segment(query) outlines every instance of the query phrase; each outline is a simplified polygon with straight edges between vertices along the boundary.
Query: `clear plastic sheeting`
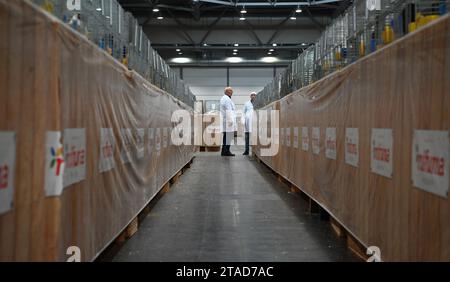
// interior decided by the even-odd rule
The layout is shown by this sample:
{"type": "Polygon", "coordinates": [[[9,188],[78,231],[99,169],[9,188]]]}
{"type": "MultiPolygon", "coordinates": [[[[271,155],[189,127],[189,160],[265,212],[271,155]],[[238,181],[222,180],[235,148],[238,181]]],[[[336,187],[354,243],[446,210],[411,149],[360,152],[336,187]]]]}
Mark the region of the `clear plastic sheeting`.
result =
{"type": "Polygon", "coordinates": [[[171,120],[173,111],[186,110],[193,116],[192,108],[151,84],[135,72],[131,71],[79,34],[26,1],[12,1],[0,0],[0,59],[2,63],[0,70],[0,129],[2,140],[15,154],[2,154],[0,160],[15,167],[13,179],[3,186],[13,193],[12,206],[7,200],[0,216],[0,261],[64,261],[68,258],[66,254],[69,247],[80,248],[82,261],[91,261],[124,229],[169,180],[193,158],[195,146],[173,146],[169,135],[175,125],[171,120]]]}
{"type": "Polygon", "coordinates": [[[281,148],[278,155],[271,157],[261,156],[262,145],[256,148],[256,153],[261,160],[313,198],[328,211],[367,247],[376,246],[381,250],[381,259],[385,261],[450,261],[450,211],[448,193],[449,173],[450,91],[450,17],[448,15],[343,69],[266,106],[263,110],[280,109],[280,132],[292,131],[290,143],[280,139],[281,148]],[[318,143],[320,148],[315,155],[313,149],[318,143]],[[298,143],[306,146],[289,146],[298,143]]]}

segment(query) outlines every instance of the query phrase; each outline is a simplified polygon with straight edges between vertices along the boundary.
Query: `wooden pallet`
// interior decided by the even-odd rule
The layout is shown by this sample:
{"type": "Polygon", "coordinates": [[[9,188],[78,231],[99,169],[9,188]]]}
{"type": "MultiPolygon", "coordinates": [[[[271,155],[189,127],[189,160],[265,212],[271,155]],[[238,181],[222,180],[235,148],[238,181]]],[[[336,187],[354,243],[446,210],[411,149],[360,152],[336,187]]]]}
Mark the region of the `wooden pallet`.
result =
{"type": "Polygon", "coordinates": [[[369,257],[366,253],[366,249],[362,243],[356,238],[342,225],[329,213],[316,201],[306,193],[300,188],[281,175],[275,171],[263,161],[254,153],[254,158],[260,163],[268,168],[271,172],[275,174],[279,182],[284,184],[289,188],[289,192],[294,194],[298,194],[308,203],[309,207],[309,212],[311,215],[315,214],[320,216],[321,220],[328,221],[333,231],[337,237],[344,238],[346,242],[348,248],[358,257],[363,261],[367,261],[369,257]]]}

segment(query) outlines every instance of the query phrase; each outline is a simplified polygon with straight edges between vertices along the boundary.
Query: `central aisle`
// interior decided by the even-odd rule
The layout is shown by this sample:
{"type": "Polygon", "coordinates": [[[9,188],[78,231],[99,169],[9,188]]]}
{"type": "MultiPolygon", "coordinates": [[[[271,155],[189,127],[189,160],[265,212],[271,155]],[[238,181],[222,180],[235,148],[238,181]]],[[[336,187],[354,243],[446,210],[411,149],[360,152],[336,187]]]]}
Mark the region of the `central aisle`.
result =
{"type": "Polygon", "coordinates": [[[221,261],[225,262],[304,261],[353,261],[357,260],[346,247],[344,242],[333,234],[328,223],[320,220],[318,215],[307,214],[307,203],[298,194],[290,194],[286,186],[278,182],[275,176],[265,167],[248,157],[244,157],[235,148],[236,158],[222,158],[216,153],[199,153],[194,161],[193,166],[181,178],[178,184],[172,187],[170,192],[160,199],[140,227],[138,233],[128,241],[114,257],[112,261],[164,261],[208,262],[221,261]]]}

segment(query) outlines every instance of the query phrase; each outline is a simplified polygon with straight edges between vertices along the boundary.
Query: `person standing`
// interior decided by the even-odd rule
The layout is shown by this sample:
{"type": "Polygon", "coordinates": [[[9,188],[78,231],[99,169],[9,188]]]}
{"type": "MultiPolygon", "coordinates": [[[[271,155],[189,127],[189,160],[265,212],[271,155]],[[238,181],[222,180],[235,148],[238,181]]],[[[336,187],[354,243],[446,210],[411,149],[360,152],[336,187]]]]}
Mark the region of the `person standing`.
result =
{"type": "Polygon", "coordinates": [[[244,156],[248,156],[250,152],[250,139],[252,132],[252,127],[254,108],[254,102],[255,104],[257,93],[253,92],[250,97],[251,99],[244,106],[244,120],[245,140],[245,149],[244,156]]]}
{"type": "Polygon", "coordinates": [[[236,111],[235,105],[231,98],[233,94],[233,89],[230,87],[226,87],[224,95],[220,101],[220,109],[221,127],[221,131],[223,134],[223,140],[221,156],[236,156],[230,152],[231,145],[231,141],[234,139],[234,135],[236,130],[236,115],[235,111],[236,111]]]}

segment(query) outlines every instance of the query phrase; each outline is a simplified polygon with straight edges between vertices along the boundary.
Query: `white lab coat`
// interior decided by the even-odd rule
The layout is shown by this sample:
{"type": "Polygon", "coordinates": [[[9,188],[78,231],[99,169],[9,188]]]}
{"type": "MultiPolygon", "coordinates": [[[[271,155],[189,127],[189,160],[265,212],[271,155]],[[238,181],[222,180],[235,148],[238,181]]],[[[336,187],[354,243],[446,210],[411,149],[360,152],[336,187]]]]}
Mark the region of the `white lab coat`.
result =
{"type": "Polygon", "coordinates": [[[221,128],[221,132],[233,132],[237,131],[236,120],[236,108],[234,103],[229,96],[225,95],[221,98],[220,103],[220,112],[221,128]]]}
{"type": "Polygon", "coordinates": [[[252,131],[252,127],[253,117],[254,107],[252,102],[251,101],[247,101],[249,102],[245,103],[243,113],[243,119],[244,129],[246,133],[251,133],[252,131]]]}

